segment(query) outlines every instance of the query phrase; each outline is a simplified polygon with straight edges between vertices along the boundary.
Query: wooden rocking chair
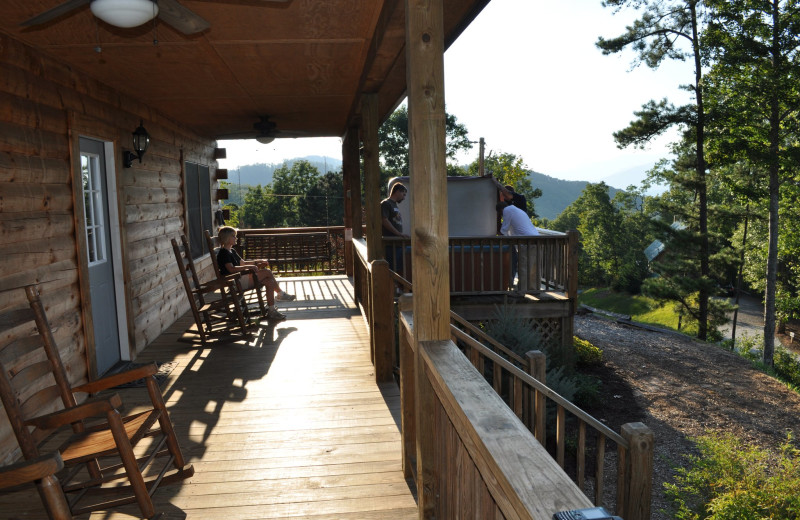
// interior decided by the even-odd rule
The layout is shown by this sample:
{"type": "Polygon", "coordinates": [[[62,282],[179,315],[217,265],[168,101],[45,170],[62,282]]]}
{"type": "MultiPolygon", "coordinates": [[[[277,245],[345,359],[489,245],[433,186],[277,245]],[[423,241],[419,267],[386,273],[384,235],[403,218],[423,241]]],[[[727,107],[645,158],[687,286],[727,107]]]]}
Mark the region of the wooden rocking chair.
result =
{"type": "Polygon", "coordinates": [[[181,235],[181,245],[173,238],[171,242],[196,325],[197,331],[204,346],[208,345],[209,336],[228,334],[232,323],[237,322],[243,336],[248,334],[247,326],[237,297],[241,291],[237,290],[234,280],[226,279],[215,279],[205,283],[201,283],[191,256],[189,245],[185,235],[181,235]],[[215,328],[215,323],[220,325],[215,328]]]}
{"type": "Polygon", "coordinates": [[[153,518],[156,514],[151,497],[159,484],[183,480],[193,475],[195,469],[184,460],[158,385],[154,377],[158,367],[153,364],[76,386],[71,386],[36,288],[28,285],[26,292],[30,307],[10,311],[0,317],[0,377],[0,397],[24,459],[30,461],[40,456],[40,444],[49,437],[60,443],[58,449],[65,466],[58,479],[73,515],[134,503],[138,504],[144,518],[153,518]],[[126,417],[120,416],[121,398],[116,394],[95,396],[78,405],[75,394],[92,394],[138,379],[145,379],[150,400],[149,409],[126,417]]]}
{"type": "Polygon", "coordinates": [[[0,490],[10,490],[20,488],[26,484],[36,483],[46,509],[49,518],[53,520],[72,520],[72,515],[65,497],[55,474],[64,468],[64,464],[58,452],[54,452],[33,459],[20,462],[0,468],[0,490]]]}
{"type": "Polygon", "coordinates": [[[250,275],[254,282],[254,287],[245,291],[242,290],[240,280],[242,273],[235,273],[225,276],[222,275],[218,262],[217,254],[218,250],[218,244],[215,244],[215,239],[207,229],[204,232],[208,248],[211,253],[212,262],[215,273],[218,280],[229,280],[234,281],[239,294],[244,301],[244,308],[247,310],[246,293],[254,291],[257,297],[261,317],[267,315],[267,309],[262,291],[266,291],[266,287],[261,283],[257,276],[250,275]]]}

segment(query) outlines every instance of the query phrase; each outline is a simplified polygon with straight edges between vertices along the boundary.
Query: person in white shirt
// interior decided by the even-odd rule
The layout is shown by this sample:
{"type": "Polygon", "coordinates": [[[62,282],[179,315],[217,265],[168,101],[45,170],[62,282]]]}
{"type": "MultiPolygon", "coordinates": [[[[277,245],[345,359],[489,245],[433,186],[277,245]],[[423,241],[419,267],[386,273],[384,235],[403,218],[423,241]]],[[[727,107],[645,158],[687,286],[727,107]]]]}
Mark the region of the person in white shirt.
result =
{"type": "MultiPolygon", "coordinates": [[[[532,223],[526,212],[506,201],[497,204],[497,210],[502,212],[502,224],[500,230],[501,234],[507,236],[539,236],[538,230],[532,223]]],[[[518,262],[512,262],[512,271],[511,276],[513,281],[518,266],[519,274],[519,291],[525,294],[530,286],[535,289],[539,288],[536,280],[538,276],[536,248],[525,244],[521,244],[515,247],[518,254],[518,262]]]]}

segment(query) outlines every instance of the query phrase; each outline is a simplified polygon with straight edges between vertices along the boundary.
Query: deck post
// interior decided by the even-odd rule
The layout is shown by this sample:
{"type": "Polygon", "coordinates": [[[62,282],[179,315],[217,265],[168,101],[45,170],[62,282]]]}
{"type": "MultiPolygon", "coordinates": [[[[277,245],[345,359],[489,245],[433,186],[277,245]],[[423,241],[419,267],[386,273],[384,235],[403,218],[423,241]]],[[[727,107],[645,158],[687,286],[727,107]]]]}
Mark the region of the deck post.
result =
{"type": "Polygon", "coordinates": [[[367,201],[371,201],[365,207],[366,212],[367,252],[369,261],[384,258],[382,235],[382,227],[379,203],[380,199],[380,171],[378,141],[379,118],[378,113],[378,94],[363,94],[362,99],[362,131],[365,193],[367,201]]]}
{"type": "Polygon", "coordinates": [[[345,269],[347,277],[352,277],[354,272],[354,256],[352,240],[362,238],[361,203],[360,164],[359,155],[359,140],[358,127],[352,126],[347,129],[342,145],[344,201],[345,199],[343,220],[344,228],[345,269]]]}
{"type": "Polygon", "coordinates": [[[651,515],[651,500],[653,467],[654,433],[641,422],[624,424],[621,428],[620,435],[628,441],[629,448],[625,457],[620,456],[620,462],[618,470],[617,499],[617,514],[628,520],[648,520],[651,515]]]}
{"type": "MultiPolygon", "coordinates": [[[[414,477],[416,470],[416,432],[415,409],[415,355],[412,346],[412,333],[405,324],[406,320],[401,318],[399,328],[399,357],[401,413],[401,433],[403,452],[402,462],[405,479],[410,479],[414,477]]],[[[398,311],[401,316],[412,311],[412,295],[402,295],[398,301],[398,311]]]]}
{"type": "Polygon", "coordinates": [[[448,242],[448,221],[445,144],[444,53],[443,0],[406,0],[406,81],[408,94],[410,191],[415,194],[411,199],[410,229],[414,283],[413,315],[416,362],[417,479],[419,519],[435,518],[439,493],[436,462],[437,451],[434,422],[436,399],[424,367],[421,344],[428,341],[448,341],[450,336],[449,318],[450,314],[448,242]]]}
{"type": "Polygon", "coordinates": [[[393,377],[393,360],[394,343],[393,310],[394,305],[393,296],[393,283],[387,261],[382,259],[371,262],[371,274],[372,280],[370,284],[372,295],[370,299],[372,307],[372,331],[371,340],[373,344],[375,377],[377,383],[392,381],[393,377]]]}

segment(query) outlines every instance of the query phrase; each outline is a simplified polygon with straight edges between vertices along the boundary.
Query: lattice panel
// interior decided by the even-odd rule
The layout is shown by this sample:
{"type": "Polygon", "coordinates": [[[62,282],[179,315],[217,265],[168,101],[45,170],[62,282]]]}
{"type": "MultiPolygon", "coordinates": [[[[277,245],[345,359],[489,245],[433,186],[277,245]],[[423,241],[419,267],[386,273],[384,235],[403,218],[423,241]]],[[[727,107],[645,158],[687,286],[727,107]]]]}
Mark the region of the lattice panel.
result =
{"type": "Polygon", "coordinates": [[[532,327],[540,334],[544,344],[548,347],[559,349],[561,345],[562,333],[561,319],[557,318],[535,318],[531,320],[532,327]]]}

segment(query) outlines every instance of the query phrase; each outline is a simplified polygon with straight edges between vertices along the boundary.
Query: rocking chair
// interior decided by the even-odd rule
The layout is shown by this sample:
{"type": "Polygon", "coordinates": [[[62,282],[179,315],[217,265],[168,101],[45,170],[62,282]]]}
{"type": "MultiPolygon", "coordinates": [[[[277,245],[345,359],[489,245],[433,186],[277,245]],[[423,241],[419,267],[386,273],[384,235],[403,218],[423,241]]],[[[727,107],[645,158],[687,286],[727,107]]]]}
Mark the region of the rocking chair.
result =
{"type": "Polygon", "coordinates": [[[262,290],[266,291],[266,287],[261,283],[257,276],[250,274],[245,275],[251,276],[254,282],[254,287],[245,291],[241,289],[240,278],[242,273],[235,273],[225,276],[222,275],[219,265],[217,255],[219,247],[215,242],[215,237],[213,237],[207,229],[204,232],[208,248],[211,253],[212,262],[215,273],[218,280],[229,280],[234,281],[238,292],[244,302],[243,308],[247,309],[246,292],[254,291],[257,296],[260,314],[262,316],[266,316],[267,312],[267,308],[262,294],[262,290]]]}
{"type": "Polygon", "coordinates": [[[191,257],[190,249],[185,235],[181,235],[181,245],[173,238],[171,242],[195,322],[196,328],[204,347],[208,345],[209,335],[219,335],[228,334],[231,323],[238,322],[241,333],[246,336],[249,332],[238,299],[239,292],[236,288],[234,280],[224,279],[215,279],[205,283],[201,283],[194,263],[191,257]]]}
{"type": "Polygon", "coordinates": [[[25,289],[30,308],[19,308],[0,315],[0,397],[25,461],[31,461],[41,456],[40,449],[42,442],[56,432],[62,434],[52,440],[60,442],[59,451],[66,468],[57,476],[72,515],[76,515],[126,504],[137,503],[144,518],[154,517],[156,513],[151,497],[161,483],[175,482],[193,476],[194,468],[183,457],[157,382],[153,376],[158,368],[153,364],[72,387],[37,290],[33,285],[25,289]],[[138,379],[145,379],[150,401],[147,410],[123,418],[119,412],[122,402],[117,393],[92,397],[79,404],[75,394],[92,394],[138,379]],[[136,447],[146,451],[134,453],[136,447]]]}

